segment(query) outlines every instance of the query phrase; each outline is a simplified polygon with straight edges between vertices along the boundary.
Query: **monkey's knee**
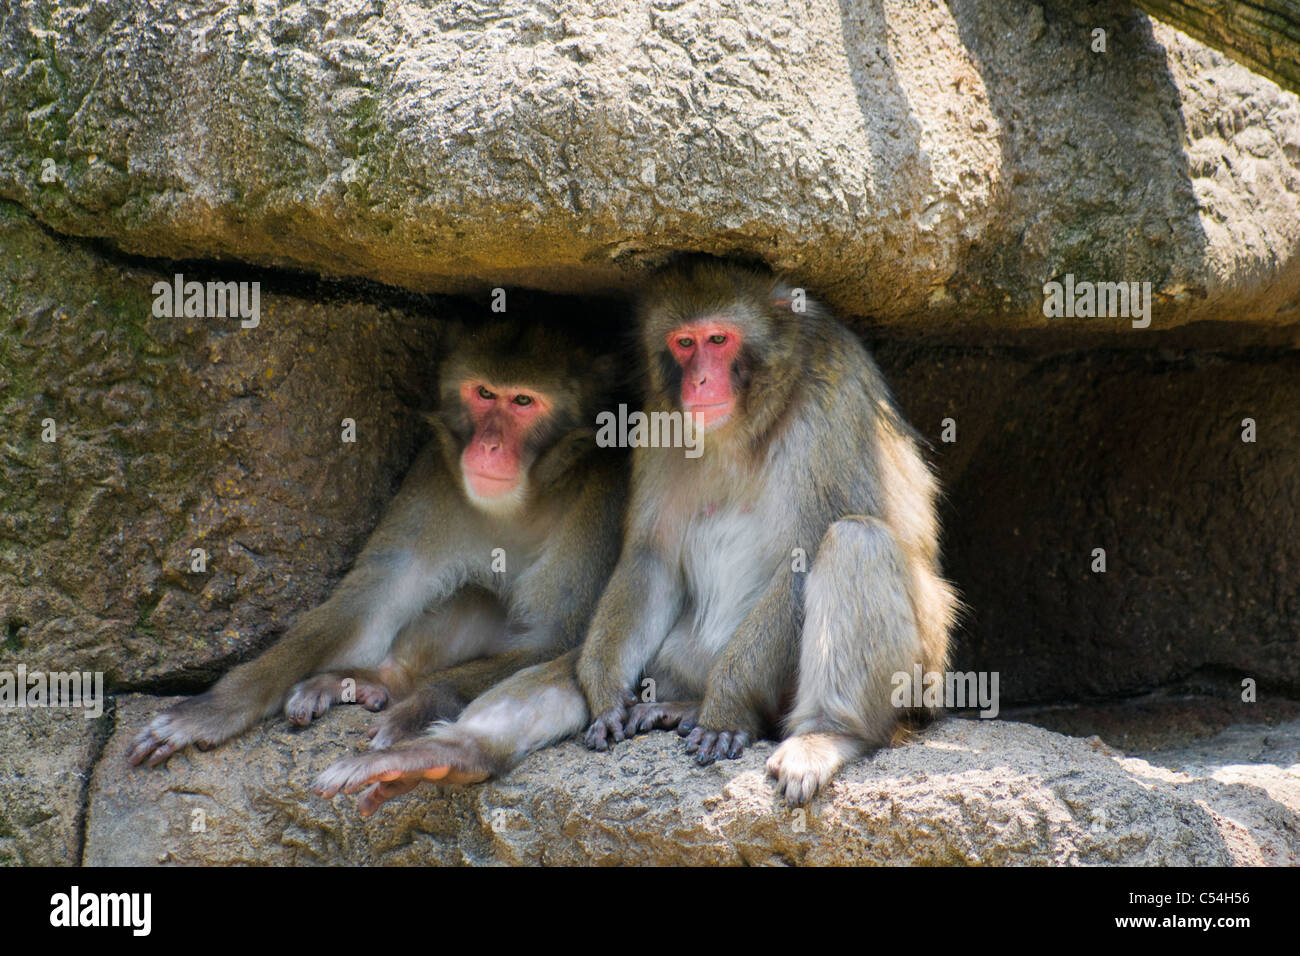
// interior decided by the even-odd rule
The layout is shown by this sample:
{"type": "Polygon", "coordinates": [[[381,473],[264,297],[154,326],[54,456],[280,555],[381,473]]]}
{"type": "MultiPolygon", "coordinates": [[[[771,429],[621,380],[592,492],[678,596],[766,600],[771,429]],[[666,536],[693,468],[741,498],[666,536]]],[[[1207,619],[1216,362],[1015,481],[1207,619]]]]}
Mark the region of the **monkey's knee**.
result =
{"type": "Polygon", "coordinates": [[[811,572],[812,576],[844,575],[861,574],[867,568],[878,568],[901,577],[905,567],[905,557],[902,548],[890,527],[882,520],[868,516],[852,515],[832,522],[823,535],[811,572]]]}

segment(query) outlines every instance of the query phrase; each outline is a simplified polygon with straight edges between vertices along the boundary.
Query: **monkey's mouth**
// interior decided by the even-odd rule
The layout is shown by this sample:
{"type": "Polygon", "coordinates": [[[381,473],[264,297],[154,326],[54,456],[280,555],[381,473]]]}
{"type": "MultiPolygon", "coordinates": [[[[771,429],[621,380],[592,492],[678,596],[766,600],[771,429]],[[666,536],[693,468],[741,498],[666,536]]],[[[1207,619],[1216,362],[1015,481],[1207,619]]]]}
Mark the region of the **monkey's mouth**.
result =
{"type": "Polygon", "coordinates": [[[684,405],[684,409],[687,413],[696,415],[698,421],[702,426],[709,427],[720,424],[731,416],[734,406],[734,401],[723,401],[723,402],[707,404],[701,403],[684,405]]]}
{"type": "Polygon", "coordinates": [[[487,498],[499,497],[510,493],[518,483],[518,475],[503,477],[471,471],[467,471],[465,476],[467,483],[473,492],[480,497],[487,498]]]}

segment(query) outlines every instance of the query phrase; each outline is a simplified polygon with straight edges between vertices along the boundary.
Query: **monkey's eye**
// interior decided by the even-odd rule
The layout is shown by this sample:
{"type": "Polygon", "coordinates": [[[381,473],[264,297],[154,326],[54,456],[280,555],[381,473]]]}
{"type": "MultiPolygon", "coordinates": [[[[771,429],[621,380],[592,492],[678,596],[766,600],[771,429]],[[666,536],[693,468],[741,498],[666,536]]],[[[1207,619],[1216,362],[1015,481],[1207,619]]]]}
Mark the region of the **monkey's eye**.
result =
{"type": "Polygon", "coordinates": [[[677,339],[677,345],[684,349],[689,349],[695,344],[693,339],[688,337],[684,337],[677,339]]]}
{"type": "Polygon", "coordinates": [[[524,394],[518,394],[513,400],[514,404],[523,407],[532,404],[533,400],[531,396],[524,394]]]}
{"type": "Polygon", "coordinates": [[[727,336],[723,334],[715,334],[710,336],[707,341],[711,344],[716,345],[721,345],[725,343],[727,339],[727,336]]]}
{"type": "Polygon", "coordinates": [[[481,399],[488,400],[492,400],[496,397],[494,393],[489,390],[486,386],[480,385],[477,390],[478,395],[481,399]]]}

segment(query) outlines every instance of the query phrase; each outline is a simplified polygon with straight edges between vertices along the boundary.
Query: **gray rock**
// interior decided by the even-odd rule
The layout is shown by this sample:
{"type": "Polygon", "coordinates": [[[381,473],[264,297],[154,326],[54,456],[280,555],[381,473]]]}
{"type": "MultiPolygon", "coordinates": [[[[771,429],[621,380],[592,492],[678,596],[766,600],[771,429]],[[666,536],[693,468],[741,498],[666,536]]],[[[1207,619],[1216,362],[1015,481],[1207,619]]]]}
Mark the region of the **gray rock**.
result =
{"type": "Polygon", "coordinates": [[[84,711],[65,709],[35,709],[0,707],[0,865],[75,865],[80,862],[85,823],[84,814],[92,767],[100,754],[112,724],[108,717],[89,718],[84,711]]]}
{"type": "Polygon", "coordinates": [[[1156,327],[1206,318],[1296,322],[1300,278],[1300,99],[1120,1],[1101,4],[830,2],[793,7],[750,1],[721,6],[708,0],[439,4],[334,0],[325,3],[156,5],[137,0],[34,1],[17,6],[0,26],[0,189],[59,232],[103,238],[130,252],[296,266],[320,273],[364,276],[417,289],[480,291],[505,282],[569,291],[621,289],[622,268],[679,248],[762,255],[822,293],[841,311],[931,327],[946,324],[1043,326],[1041,284],[1056,276],[1154,283],[1156,327]],[[1107,30],[1106,52],[1092,52],[1095,28],[1107,30]]]}
{"type": "Polygon", "coordinates": [[[807,810],[791,810],[778,800],[762,766],[773,745],[761,743],[739,760],[699,769],[682,753],[680,740],[668,733],[650,734],[601,757],[571,742],[535,755],[501,781],[446,792],[423,787],[364,821],[346,796],[324,801],[307,790],[315,773],[359,744],[368,715],[351,708],[333,712],[315,727],[295,733],[274,720],[216,751],[180,755],[163,771],[127,768],[121,757],[130,738],[166,700],[130,697],[119,702],[119,725],[91,782],[86,863],[277,864],[1039,864],[1214,865],[1294,862],[1299,845],[1300,779],[1293,766],[1300,741],[1300,720],[1275,728],[1237,728],[1194,748],[1141,759],[1126,757],[1095,738],[1084,741],[1020,723],[945,719],[906,745],[854,764],[807,810]],[[1254,764],[1223,778],[1216,768],[1248,759],[1254,764]],[[194,832],[199,810],[206,830],[194,832]]]}

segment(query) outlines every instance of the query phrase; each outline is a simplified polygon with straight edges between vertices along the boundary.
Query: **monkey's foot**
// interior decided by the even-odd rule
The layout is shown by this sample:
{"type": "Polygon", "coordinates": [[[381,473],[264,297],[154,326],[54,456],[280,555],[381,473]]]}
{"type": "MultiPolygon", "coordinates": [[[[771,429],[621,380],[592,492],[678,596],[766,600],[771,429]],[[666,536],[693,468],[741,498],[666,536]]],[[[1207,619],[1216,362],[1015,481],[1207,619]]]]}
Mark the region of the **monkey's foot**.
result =
{"type": "Polygon", "coordinates": [[[626,719],[624,729],[625,736],[629,738],[639,733],[657,729],[669,730],[684,727],[688,731],[693,728],[698,718],[698,704],[691,702],[664,702],[660,703],[638,703],[631,708],[626,719]]]}
{"type": "Polygon", "coordinates": [[[322,715],[335,703],[357,703],[372,711],[382,710],[388,700],[388,689],[381,683],[343,674],[323,673],[301,682],[294,687],[285,706],[285,714],[290,723],[303,727],[322,715]]]}
{"type": "Polygon", "coordinates": [[[135,766],[145,763],[150,767],[156,767],[180,750],[192,744],[202,750],[211,749],[245,728],[243,714],[230,712],[213,704],[210,694],[204,693],[183,701],[155,717],[136,737],[127,751],[126,758],[129,764],[135,766]]]}
{"type": "Polygon", "coordinates": [[[316,778],[312,788],[327,799],[340,792],[351,794],[360,793],[358,808],[363,816],[371,816],[385,801],[406,793],[422,782],[429,781],[441,785],[462,785],[480,782],[493,775],[477,744],[471,741],[455,741],[424,738],[400,743],[390,749],[344,758],[331,765],[316,778]]]}
{"type": "Polygon", "coordinates": [[[697,762],[702,765],[708,765],[719,759],[735,759],[741,756],[744,750],[751,742],[751,735],[744,731],[716,730],[697,725],[686,726],[679,723],[677,730],[680,735],[686,738],[686,753],[696,755],[697,762]]]}
{"type": "Polygon", "coordinates": [[[784,741],[767,761],[766,767],[768,774],[777,778],[777,787],[790,805],[799,805],[808,801],[825,785],[844,764],[860,755],[864,749],[863,741],[845,735],[828,733],[810,733],[793,736],[784,741]]]}

